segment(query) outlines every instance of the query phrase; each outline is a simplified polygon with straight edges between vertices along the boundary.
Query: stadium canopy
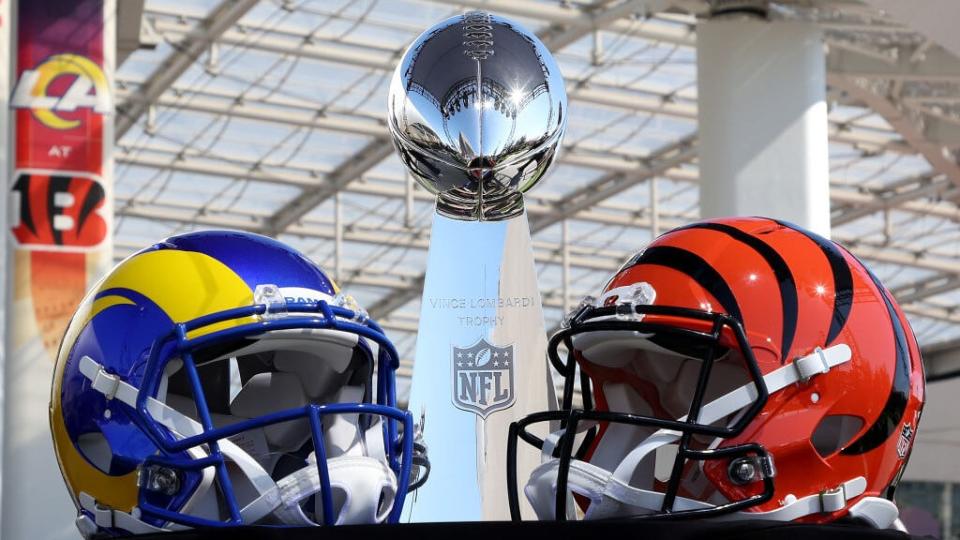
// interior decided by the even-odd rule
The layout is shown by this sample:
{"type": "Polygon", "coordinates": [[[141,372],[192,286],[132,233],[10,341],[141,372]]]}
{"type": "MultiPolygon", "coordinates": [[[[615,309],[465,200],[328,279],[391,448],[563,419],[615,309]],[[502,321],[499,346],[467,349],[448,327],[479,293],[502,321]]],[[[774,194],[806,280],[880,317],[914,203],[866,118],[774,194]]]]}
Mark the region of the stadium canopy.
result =
{"type": "MultiPolygon", "coordinates": [[[[119,2],[116,140],[115,256],[119,259],[166,236],[200,228],[233,228],[273,235],[298,247],[325,267],[389,331],[404,359],[401,374],[410,377],[433,206],[433,196],[411,182],[393,149],[385,123],[387,89],[396,63],[409,43],[430,24],[470,9],[485,9],[514,19],[536,32],[556,55],[568,84],[571,116],[562,154],[547,178],[526,198],[548,329],[585,294],[595,293],[626,258],[664,230],[698,219],[696,24],[710,6],[699,0],[654,1],[414,0],[149,0],[119,2]]],[[[872,268],[902,303],[925,351],[931,376],[958,369],[954,353],[960,344],[960,170],[956,152],[960,141],[960,42],[933,17],[919,18],[890,0],[808,0],[770,4],[769,18],[815,20],[824,30],[828,86],[830,183],[833,235],[872,268]]],[[[958,5],[938,0],[944,21],[960,20],[958,5]]]]}

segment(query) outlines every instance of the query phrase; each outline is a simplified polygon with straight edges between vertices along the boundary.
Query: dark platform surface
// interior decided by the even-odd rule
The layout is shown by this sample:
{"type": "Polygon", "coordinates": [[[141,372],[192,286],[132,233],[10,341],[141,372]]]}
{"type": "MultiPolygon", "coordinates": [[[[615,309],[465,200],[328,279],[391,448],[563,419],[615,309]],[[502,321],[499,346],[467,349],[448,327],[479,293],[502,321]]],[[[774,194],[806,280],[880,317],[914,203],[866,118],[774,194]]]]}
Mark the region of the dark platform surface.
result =
{"type": "Polygon", "coordinates": [[[527,540],[533,538],[551,538],[559,540],[685,540],[702,539],[721,540],[744,539],[750,540],[772,538],[779,540],[858,540],[876,539],[906,540],[914,537],[895,531],[881,531],[855,524],[810,525],[806,524],[761,522],[709,523],[688,520],[647,522],[625,521],[567,522],[525,522],[521,523],[501,522],[409,524],[381,526],[346,526],[327,528],[289,528],[249,527],[199,530],[139,536],[140,540],[219,540],[262,539],[292,540],[307,539],[338,540],[404,540],[408,539],[481,540],[527,540]]]}

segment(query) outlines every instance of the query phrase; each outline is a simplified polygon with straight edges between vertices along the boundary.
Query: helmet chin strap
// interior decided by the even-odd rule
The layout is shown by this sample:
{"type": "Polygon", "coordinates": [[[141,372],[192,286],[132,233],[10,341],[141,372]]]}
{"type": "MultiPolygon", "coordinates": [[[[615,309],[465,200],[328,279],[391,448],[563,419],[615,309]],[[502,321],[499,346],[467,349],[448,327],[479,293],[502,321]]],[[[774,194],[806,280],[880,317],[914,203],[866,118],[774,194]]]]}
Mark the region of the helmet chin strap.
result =
{"type": "MultiPolygon", "coordinates": [[[[328,469],[331,489],[342,492],[343,500],[335,521],[335,525],[381,523],[386,519],[393,504],[397,491],[397,481],[393,471],[380,460],[363,456],[340,456],[328,460],[328,469]]],[[[312,454],[307,466],[277,481],[280,503],[272,513],[287,525],[318,525],[305,515],[299,503],[322,490],[315,459],[312,454]]],[[[322,503],[318,498],[315,503],[315,515],[323,516],[322,503]]]]}
{"type": "MultiPolygon", "coordinates": [[[[664,493],[633,487],[624,483],[607,470],[579,460],[572,460],[568,474],[568,483],[571,491],[590,499],[591,503],[583,519],[587,520],[626,516],[646,515],[658,512],[664,500],[664,493]]],[[[738,512],[720,515],[713,518],[719,521],[751,520],[792,521],[808,515],[834,512],[844,508],[849,501],[859,496],[865,491],[867,483],[864,477],[856,477],[845,482],[833,489],[792,500],[775,510],[764,512],[738,512]]],[[[555,519],[554,508],[559,460],[552,460],[535,468],[524,491],[540,520],[555,519]]],[[[876,528],[887,528],[895,526],[897,515],[896,506],[888,500],[875,497],[865,497],[850,508],[850,515],[863,519],[876,528]]],[[[678,496],[674,502],[674,512],[714,508],[712,504],[697,500],[678,496]]],[[[567,517],[572,519],[574,512],[572,498],[568,498],[567,517]]]]}
{"type": "MultiPolygon", "coordinates": [[[[318,525],[305,515],[300,505],[302,501],[320,492],[322,488],[314,452],[308,459],[306,466],[275,482],[267,472],[256,460],[229,439],[218,440],[219,449],[249,481],[256,494],[255,498],[241,509],[243,523],[253,524],[270,515],[287,525],[318,525]]],[[[344,495],[334,524],[362,524],[383,522],[391,510],[398,488],[396,476],[384,460],[366,456],[345,455],[327,459],[327,464],[331,490],[344,495]]],[[[89,379],[94,390],[135,408],[139,389],[106,372],[101,365],[85,355],[80,362],[80,372],[89,379]]],[[[93,514],[97,526],[124,529],[134,534],[162,530],[141,520],[137,509],[130,513],[102,507],[91,497],[81,497],[81,506],[93,514]]],[[[179,437],[184,438],[201,434],[205,431],[200,423],[150,396],[147,400],[147,410],[154,419],[179,437]]],[[[196,506],[206,495],[215,494],[211,473],[194,492],[182,508],[188,510],[196,506]]],[[[90,526],[82,518],[77,522],[82,533],[90,526]]],[[[316,516],[322,516],[322,504],[319,497],[316,503],[316,516]]],[[[172,530],[185,528],[171,522],[166,528],[172,530]]]]}
{"type": "MultiPolygon", "coordinates": [[[[676,442],[682,434],[675,430],[660,429],[635,446],[622,460],[613,472],[580,460],[571,459],[568,474],[569,491],[592,500],[584,519],[598,519],[617,516],[650,514],[661,511],[664,493],[632,486],[631,481],[642,468],[646,477],[652,477],[653,469],[650,457],[659,448],[676,442]]],[[[861,495],[867,489],[864,477],[856,477],[826,492],[788,501],[780,508],[767,512],[739,512],[716,517],[723,520],[740,519],[763,519],[787,521],[815,513],[834,512],[845,507],[848,501],[861,495]]],[[[840,344],[824,349],[817,349],[812,353],[767,374],[762,380],[770,395],[795,383],[808,380],[850,360],[852,351],[846,344],[840,344]]],[[[553,450],[563,434],[562,430],[547,436],[542,449],[543,463],[534,470],[524,491],[539,519],[554,519],[559,460],[552,457],[553,450]]],[[[706,425],[712,424],[747,407],[759,397],[754,383],[748,383],[702,406],[697,422],[706,425]]],[[[851,514],[865,519],[879,528],[890,527],[896,518],[896,506],[884,499],[868,497],[851,507],[851,514]]],[[[710,503],[678,496],[674,504],[674,511],[705,509],[715,507],[710,503]]],[[[575,511],[572,497],[568,496],[567,517],[574,518],[575,511]]],[[[578,430],[590,429],[593,423],[582,423],[578,430]]],[[[685,415],[677,421],[686,421],[685,415]]]]}

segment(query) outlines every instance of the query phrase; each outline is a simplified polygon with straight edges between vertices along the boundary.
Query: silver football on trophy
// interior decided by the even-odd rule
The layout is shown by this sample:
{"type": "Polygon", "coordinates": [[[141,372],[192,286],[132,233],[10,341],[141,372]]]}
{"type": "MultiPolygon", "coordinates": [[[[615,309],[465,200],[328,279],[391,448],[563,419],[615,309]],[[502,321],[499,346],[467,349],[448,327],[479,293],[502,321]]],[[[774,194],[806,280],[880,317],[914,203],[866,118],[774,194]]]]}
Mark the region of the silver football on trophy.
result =
{"type": "Polygon", "coordinates": [[[437,209],[442,215],[465,220],[499,220],[523,213],[522,195],[541,179],[555,157],[566,127],[567,101],[563,78],[551,54],[535,35],[512,21],[486,13],[474,11],[447,19],[421,34],[405,53],[394,74],[389,93],[389,127],[402,160],[420,184],[438,196],[437,209]]]}

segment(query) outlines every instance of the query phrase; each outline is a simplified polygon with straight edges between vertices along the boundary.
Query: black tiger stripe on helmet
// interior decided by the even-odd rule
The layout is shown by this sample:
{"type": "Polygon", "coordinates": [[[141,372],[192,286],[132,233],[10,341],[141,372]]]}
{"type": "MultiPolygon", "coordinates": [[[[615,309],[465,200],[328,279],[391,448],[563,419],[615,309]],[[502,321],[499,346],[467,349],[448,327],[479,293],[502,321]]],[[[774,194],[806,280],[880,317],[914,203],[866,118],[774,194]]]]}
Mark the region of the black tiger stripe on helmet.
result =
{"type": "Polygon", "coordinates": [[[835,294],[833,314],[829,333],[824,346],[828,346],[836,339],[849,317],[853,302],[853,279],[848,260],[844,256],[844,252],[865,270],[883,300],[893,330],[895,359],[894,374],[890,392],[883,408],[873,423],[859,438],[850,442],[840,453],[847,455],[858,455],[877,448],[892,435],[903,418],[908,402],[910,387],[911,358],[905,330],[895,308],[890,294],[873,272],[849,251],[843,250],[831,241],[795,225],[781,221],[777,221],[782,225],[801,233],[819,246],[830,263],[835,283],[835,294]]]}
{"type": "Polygon", "coordinates": [[[673,269],[683,273],[695,281],[717,299],[728,314],[743,323],[743,317],[737,300],[729,285],[715,268],[702,258],[691,252],[680,248],[669,246],[654,246],[646,249],[634,259],[634,264],[651,264],[658,265],[673,269]]]}
{"type": "Polygon", "coordinates": [[[834,291],[834,298],[833,311],[827,336],[824,346],[830,346],[844,327],[849,317],[853,302],[853,281],[852,274],[848,265],[837,245],[830,241],[803,228],[782,220],[772,220],[782,226],[789,228],[802,234],[816,244],[823,253],[829,263],[833,277],[834,291]]]}
{"type": "Polygon", "coordinates": [[[795,336],[798,316],[798,308],[797,286],[789,266],[780,254],[768,244],[756,236],[735,227],[721,223],[707,222],[700,222],[682,228],[687,229],[702,229],[716,231],[727,235],[753,249],[764,259],[776,277],[780,294],[782,316],[781,349],[781,363],[785,363],[795,336]]]}

